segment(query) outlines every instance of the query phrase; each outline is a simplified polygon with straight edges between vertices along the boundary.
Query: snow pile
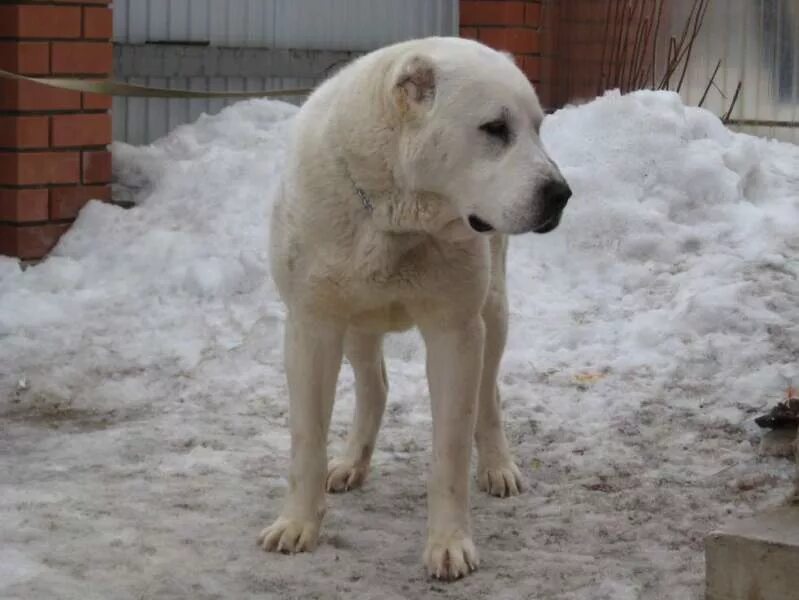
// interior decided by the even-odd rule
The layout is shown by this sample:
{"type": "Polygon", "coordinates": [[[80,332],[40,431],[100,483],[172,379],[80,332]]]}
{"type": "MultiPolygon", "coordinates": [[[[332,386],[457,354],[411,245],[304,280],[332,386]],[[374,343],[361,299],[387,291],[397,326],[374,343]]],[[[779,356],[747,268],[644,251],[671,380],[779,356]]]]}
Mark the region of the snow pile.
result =
{"type": "MultiPolygon", "coordinates": [[[[130,211],[92,202],[47,261],[23,271],[10,259],[0,260],[0,463],[0,596],[9,597],[112,595],[116,597],[423,597],[431,591],[420,565],[425,526],[424,485],[428,465],[429,421],[422,347],[414,332],[390,338],[387,349],[391,396],[371,478],[362,492],[331,498],[321,546],[312,557],[267,557],[254,547],[255,534],[278,510],[287,463],[286,402],[280,350],[283,309],[268,278],[265,256],[268,211],[295,108],[275,102],[251,100],[181,128],[151,147],[114,146],[119,193],[129,194],[138,205],[130,211]]],[[[508,266],[512,324],[501,384],[512,445],[530,486],[526,495],[502,502],[474,493],[475,529],[485,568],[461,584],[435,588],[437,595],[591,599],[699,597],[702,535],[726,517],[778,502],[790,489],[790,466],[754,456],[757,434],[750,421],[796,377],[799,346],[799,147],[731,133],[709,112],[683,106],[674,93],[642,92],[623,96],[612,93],[587,105],[563,110],[546,119],[542,137],[575,191],[560,228],[549,235],[514,237],[508,266]]],[[[331,449],[340,449],[352,409],[352,377],[344,369],[332,428],[331,449]]]]}

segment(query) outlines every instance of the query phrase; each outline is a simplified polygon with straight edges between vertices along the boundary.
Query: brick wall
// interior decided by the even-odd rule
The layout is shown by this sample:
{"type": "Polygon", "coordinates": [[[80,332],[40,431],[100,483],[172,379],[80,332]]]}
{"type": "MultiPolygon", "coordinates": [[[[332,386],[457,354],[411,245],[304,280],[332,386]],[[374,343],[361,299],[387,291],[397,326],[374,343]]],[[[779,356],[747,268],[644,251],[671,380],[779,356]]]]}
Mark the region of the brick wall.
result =
{"type": "Polygon", "coordinates": [[[657,21],[657,9],[659,4],[667,11],[670,4],[669,0],[637,0],[633,2],[621,0],[549,0],[552,4],[552,19],[556,26],[556,50],[554,54],[557,67],[553,72],[552,83],[553,103],[558,106],[570,101],[591,99],[606,89],[622,87],[624,92],[637,88],[631,81],[632,70],[643,63],[650,64],[654,25],[657,21]]]}
{"type": "MultiPolygon", "coordinates": [[[[111,140],[110,98],[57,89],[31,83],[0,79],[0,253],[27,259],[41,258],[50,250],[88,199],[110,199],[111,161],[106,146],[111,140]]],[[[52,0],[45,2],[22,0],[10,3],[0,3],[0,68],[30,76],[106,77],[112,71],[112,17],[109,0],[52,0]]]]}
{"type": "Polygon", "coordinates": [[[552,0],[551,5],[551,24],[553,40],[553,67],[550,82],[550,97],[554,107],[559,107],[570,101],[592,99],[598,92],[603,66],[603,55],[608,28],[608,21],[607,17],[609,0],[552,0]]]}
{"type": "Polygon", "coordinates": [[[609,82],[609,72],[632,57],[631,52],[643,30],[641,19],[650,16],[654,0],[637,0],[630,2],[619,0],[460,0],[460,36],[477,39],[493,47],[510,51],[516,56],[517,62],[535,85],[543,106],[548,109],[555,109],[571,101],[591,99],[605,87],[614,87],[614,82],[609,82]],[[629,27],[622,31],[616,17],[623,7],[635,7],[633,18],[629,20],[629,27]]]}
{"type": "Polygon", "coordinates": [[[540,93],[545,86],[545,49],[546,39],[542,27],[544,15],[544,2],[540,0],[460,0],[460,36],[478,40],[494,48],[507,51],[513,54],[517,64],[537,87],[540,93]]]}

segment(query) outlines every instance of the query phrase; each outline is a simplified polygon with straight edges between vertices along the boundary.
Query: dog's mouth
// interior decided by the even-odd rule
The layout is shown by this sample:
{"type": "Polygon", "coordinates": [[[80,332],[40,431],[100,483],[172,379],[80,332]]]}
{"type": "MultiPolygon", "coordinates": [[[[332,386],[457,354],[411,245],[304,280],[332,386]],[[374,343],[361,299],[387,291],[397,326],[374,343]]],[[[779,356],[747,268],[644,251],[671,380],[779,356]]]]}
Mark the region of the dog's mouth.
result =
{"type": "Polygon", "coordinates": [[[468,223],[472,229],[479,233],[487,233],[495,230],[490,224],[489,224],[478,217],[474,215],[468,216],[468,223]]]}
{"type": "Polygon", "coordinates": [[[551,217],[540,226],[533,229],[533,233],[542,234],[548,233],[554,230],[559,224],[561,215],[558,214],[551,217]]]}

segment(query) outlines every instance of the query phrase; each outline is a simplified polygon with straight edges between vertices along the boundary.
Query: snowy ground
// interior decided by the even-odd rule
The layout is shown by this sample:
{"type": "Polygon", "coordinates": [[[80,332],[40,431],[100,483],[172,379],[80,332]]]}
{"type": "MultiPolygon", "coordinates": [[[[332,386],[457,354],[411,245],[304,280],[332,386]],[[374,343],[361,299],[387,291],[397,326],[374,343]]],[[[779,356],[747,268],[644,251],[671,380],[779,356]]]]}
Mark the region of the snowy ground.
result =
{"type": "MultiPolygon", "coordinates": [[[[283,312],[265,269],[265,217],[282,159],[293,107],[268,101],[245,102],[183,128],[151,147],[115,146],[117,180],[138,204],[132,211],[92,202],[47,261],[22,273],[14,260],[0,259],[0,597],[89,599],[212,598],[553,598],[573,600],[687,599],[702,596],[702,536],[726,518],[781,502],[790,490],[791,465],[757,457],[753,416],[779,397],[789,377],[796,377],[799,333],[799,148],[730,133],[710,113],[684,107],[674,94],[645,92],[622,97],[615,94],[547,118],[543,137],[576,191],[559,231],[513,239],[509,268],[513,327],[501,382],[512,446],[529,483],[526,495],[502,501],[475,492],[473,515],[483,566],[472,578],[449,585],[430,582],[422,571],[430,422],[420,341],[414,333],[391,338],[387,352],[391,397],[371,477],[363,490],[332,498],[317,553],[292,557],[264,554],[255,544],[256,534],[279,511],[288,457],[287,408],[280,345],[283,312]]],[[[342,447],[353,400],[351,372],[343,369],[331,438],[332,451],[342,447]]]]}

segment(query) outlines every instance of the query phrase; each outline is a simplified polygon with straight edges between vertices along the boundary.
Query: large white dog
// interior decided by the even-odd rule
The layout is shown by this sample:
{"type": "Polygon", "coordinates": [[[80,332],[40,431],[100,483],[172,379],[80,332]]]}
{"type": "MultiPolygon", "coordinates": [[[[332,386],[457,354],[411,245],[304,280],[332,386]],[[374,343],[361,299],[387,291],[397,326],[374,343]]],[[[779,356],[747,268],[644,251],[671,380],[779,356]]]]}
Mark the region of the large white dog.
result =
{"type": "Polygon", "coordinates": [[[287,497],[281,516],[259,535],[263,549],[297,553],[315,548],[325,508],[325,491],[343,492],[361,484],[366,477],[386,401],[387,383],[381,348],[383,334],[418,326],[425,343],[433,422],[432,470],[428,488],[429,531],[424,560],[431,576],[455,580],[478,567],[478,554],[472,541],[469,508],[469,473],[472,438],[477,442],[479,488],[499,497],[519,494],[522,482],[504,435],[496,380],[507,328],[505,277],[506,235],[554,230],[572,191],[542,147],[538,132],[544,115],[532,86],[508,56],[471,41],[454,38],[430,38],[393,45],[360,58],[320,86],[299,111],[271,231],[272,273],[288,310],[284,350],[290,402],[291,460],[287,497]],[[352,363],[356,382],[356,411],[346,453],[327,465],[326,441],[342,354],[352,363]]]}

